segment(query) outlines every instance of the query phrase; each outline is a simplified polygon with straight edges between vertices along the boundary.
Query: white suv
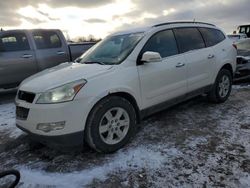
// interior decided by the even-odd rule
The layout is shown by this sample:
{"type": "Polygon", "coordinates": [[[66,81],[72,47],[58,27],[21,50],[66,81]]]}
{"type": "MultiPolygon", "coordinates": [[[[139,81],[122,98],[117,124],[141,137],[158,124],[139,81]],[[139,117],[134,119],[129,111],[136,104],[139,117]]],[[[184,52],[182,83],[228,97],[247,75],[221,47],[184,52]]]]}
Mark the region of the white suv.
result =
{"type": "Polygon", "coordinates": [[[236,67],[236,50],[225,34],[214,25],[198,22],[173,22],[161,24],[146,28],[112,34],[92,48],[73,63],[65,63],[37,74],[23,81],[19,88],[16,100],[16,120],[17,126],[37,140],[48,145],[65,146],[72,146],[81,145],[85,141],[95,150],[101,152],[112,152],[117,150],[127,143],[136,130],[136,124],[146,116],[193,97],[205,93],[211,101],[218,103],[226,101],[231,91],[232,80],[236,67]]]}

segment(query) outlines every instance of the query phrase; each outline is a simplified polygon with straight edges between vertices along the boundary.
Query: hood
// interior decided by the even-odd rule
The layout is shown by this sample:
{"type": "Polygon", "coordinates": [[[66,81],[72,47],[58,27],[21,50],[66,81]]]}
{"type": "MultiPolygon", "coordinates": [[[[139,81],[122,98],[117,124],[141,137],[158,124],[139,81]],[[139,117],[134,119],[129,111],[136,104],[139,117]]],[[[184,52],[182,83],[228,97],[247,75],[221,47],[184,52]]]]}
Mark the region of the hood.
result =
{"type": "Polygon", "coordinates": [[[87,79],[85,80],[91,79],[91,78],[102,74],[106,72],[113,67],[111,66],[113,65],[106,65],[90,64],[68,63],[64,63],[49,69],[47,69],[32,76],[26,79],[21,83],[20,88],[21,90],[28,91],[35,93],[39,93],[62,85],[68,83],[81,79],[87,79]]]}

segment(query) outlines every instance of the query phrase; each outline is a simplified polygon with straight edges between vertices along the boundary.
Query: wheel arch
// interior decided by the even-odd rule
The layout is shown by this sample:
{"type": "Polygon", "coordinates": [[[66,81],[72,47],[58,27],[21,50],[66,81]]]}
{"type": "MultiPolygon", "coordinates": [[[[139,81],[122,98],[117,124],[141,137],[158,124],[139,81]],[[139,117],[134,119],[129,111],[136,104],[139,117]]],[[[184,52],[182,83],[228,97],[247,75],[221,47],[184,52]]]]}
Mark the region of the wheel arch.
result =
{"type": "Polygon", "coordinates": [[[216,80],[218,75],[222,69],[224,69],[229,70],[232,76],[233,79],[234,75],[233,66],[229,63],[228,62],[224,64],[219,68],[218,66],[217,72],[216,70],[213,80],[212,84],[213,82],[214,84],[216,80]]]}
{"type": "Polygon", "coordinates": [[[224,64],[221,68],[219,72],[223,69],[229,70],[233,78],[234,74],[234,73],[232,65],[229,63],[225,63],[227,64],[224,64]]]}
{"type": "Polygon", "coordinates": [[[91,106],[91,109],[90,109],[86,119],[86,123],[88,122],[89,118],[90,115],[93,110],[98,104],[100,102],[106,98],[113,96],[117,96],[125,99],[129,101],[134,108],[136,113],[136,119],[137,123],[140,123],[142,118],[141,119],[141,115],[139,107],[137,102],[134,96],[127,92],[123,91],[114,91],[112,92],[108,92],[104,94],[104,93],[100,96],[99,96],[97,100],[93,101],[91,102],[93,102],[91,106]]]}
{"type": "Polygon", "coordinates": [[[134,108],[136,113],[136,117],[137,123],[140,123],[141,119],[141,115],[136,99],[130,94],[126,92],[118,92],[114,93],[111,93],[105,97],[116,96],[118,96],[124,98],[130,102],[134,108]]]}

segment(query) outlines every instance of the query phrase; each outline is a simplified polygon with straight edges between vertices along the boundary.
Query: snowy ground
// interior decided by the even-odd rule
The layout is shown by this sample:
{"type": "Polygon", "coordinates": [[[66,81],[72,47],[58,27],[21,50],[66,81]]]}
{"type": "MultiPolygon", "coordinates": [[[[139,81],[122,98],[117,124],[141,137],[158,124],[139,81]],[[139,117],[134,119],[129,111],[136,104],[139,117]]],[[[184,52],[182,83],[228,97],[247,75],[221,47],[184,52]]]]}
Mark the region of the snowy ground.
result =
{"type": "MultiPolygon", "coordinates": [[[[15,168],[21,171],[21,180],[19,187],[23,188],[44,187],[101,187],[171,187],[250,187],[250,85],[234,86],[232,95],[226,103],[218,105],[208,103],[204,97],[199,97],[194,100],[189,101],[157,114],[143,121],[136,136],[131,143],[116,153],[108,155],[99,154],[87,148],[82,151],[59,152],[40,145],[30,145],[28,137],[15,127],[15,107],[13,101],[14,94],[0,95],[0,170],[4,169],[15,168]]],[[[0,186],[4,187],[7,180],[0,180],[0,186]]]]}

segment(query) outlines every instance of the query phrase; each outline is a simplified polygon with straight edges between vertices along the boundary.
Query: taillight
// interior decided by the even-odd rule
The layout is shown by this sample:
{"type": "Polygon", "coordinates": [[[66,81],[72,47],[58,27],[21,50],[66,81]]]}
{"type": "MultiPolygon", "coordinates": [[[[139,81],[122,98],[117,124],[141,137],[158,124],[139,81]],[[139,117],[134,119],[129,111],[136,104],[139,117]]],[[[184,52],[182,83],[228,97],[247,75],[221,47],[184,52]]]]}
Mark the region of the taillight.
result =
{"type": "Polygon", "coordinates": [[[236,44],[232,44],[235,49],[237,50],[237,45],[236,44]]]}

